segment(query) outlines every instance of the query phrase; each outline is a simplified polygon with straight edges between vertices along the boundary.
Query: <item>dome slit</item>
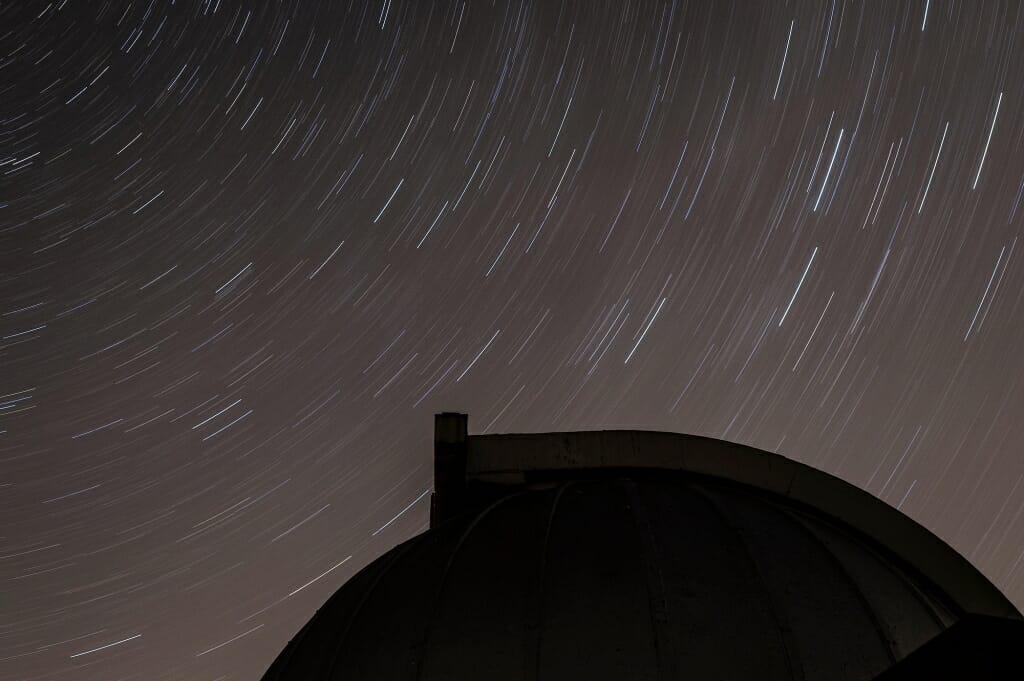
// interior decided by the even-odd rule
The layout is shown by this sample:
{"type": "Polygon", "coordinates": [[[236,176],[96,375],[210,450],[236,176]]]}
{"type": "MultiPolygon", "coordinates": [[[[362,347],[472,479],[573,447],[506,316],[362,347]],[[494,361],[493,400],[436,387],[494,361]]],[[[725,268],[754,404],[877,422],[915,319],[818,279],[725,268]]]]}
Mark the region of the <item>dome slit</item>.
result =
{"type": "Polygon", "coordinates": [[[647,588],[653,642],[659,679],[667,681],[671,678],[663,657],[665,647],[664,624],[669,618],[669,608],[661,565],[658,555],[657,544],[647,514],[644,501],[637,491],[637,483],[632,480],[622,480],[623,490],[629,502],[628,507],[637,530],[640,557],[645,569],[645,584],[647,588]],[[652,583],[652,573],[658,582],[652,583]]]}
{"type": "Polygon", "coordinates": [[[544,606],[546,587],[546,566],[549,549],[550,536],[555,513],[562,497],[568,488],[572,486],[572,481],[559,486],[553,496],[545,525],[543,540],[539,558],[538,573],[538,591],[534,606],[535,617],[531,618],[526,627],[534,632],[530,642],[533,649],[533,656],[532,665],[534,681],[540,681],[541,651],[541,642],[543,626],[544,606]]]}

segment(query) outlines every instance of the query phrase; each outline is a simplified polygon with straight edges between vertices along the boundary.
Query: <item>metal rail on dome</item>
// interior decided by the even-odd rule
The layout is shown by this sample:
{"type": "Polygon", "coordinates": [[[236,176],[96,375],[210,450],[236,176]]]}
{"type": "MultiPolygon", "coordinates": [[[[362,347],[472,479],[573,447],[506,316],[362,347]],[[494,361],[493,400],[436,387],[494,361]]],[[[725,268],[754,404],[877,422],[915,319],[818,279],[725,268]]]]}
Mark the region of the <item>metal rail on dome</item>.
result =
{"type": "Polygon", "coordinates": [[[715,478],[759,490],[809,508],[854,529],[928,579],[950,597],[963,612],[1022,619],[1016,607],[969,562],[936,535],[876,497],[839,478],[787,458],[755,448],[699,436],[649,431],[595,431],[525,434],[468,435],[468,415],[448,412],[435,415],[434,461],[435,485],[431,500],[431,528],[514,491],[574,477],[589,476],[601,471],[655,469],[715,478]]]}

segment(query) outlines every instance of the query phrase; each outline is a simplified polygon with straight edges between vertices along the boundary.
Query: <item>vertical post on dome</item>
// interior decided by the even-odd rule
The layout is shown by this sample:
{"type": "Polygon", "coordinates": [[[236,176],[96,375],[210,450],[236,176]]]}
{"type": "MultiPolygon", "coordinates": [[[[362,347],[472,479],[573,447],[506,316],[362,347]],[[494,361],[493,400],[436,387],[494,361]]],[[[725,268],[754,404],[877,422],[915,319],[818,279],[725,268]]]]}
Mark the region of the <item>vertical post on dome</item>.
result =
{"type": "Polygon", "coordinates": [[[434,490],[431,496],[430,527],[432,528],[459,514],[465,502],[467,459],[467,436],[468,414],[445,412],[435,415],[434,434],[434,490]]]}

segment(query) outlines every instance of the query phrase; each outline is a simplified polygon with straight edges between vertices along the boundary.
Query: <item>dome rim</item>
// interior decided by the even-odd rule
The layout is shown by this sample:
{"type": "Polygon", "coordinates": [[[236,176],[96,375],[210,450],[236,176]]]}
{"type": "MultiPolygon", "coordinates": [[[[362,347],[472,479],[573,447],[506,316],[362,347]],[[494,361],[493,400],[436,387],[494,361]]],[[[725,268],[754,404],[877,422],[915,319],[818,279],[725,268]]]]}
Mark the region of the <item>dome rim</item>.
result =
{"type": "Polygon", "coordinates": [[[964,613],[1024,619],[1015,606],[980,570],[936,534],[880,498],[836,476],[772,452],[716,438],[653,430],[603,430],[471,435],[466,438],[466,484],[522,487],[540,479],[574,474],[620,473],[625,469],[675,471],[729,482],[782,498],[822,514],[868,538],[931,583],[964,613]]]}

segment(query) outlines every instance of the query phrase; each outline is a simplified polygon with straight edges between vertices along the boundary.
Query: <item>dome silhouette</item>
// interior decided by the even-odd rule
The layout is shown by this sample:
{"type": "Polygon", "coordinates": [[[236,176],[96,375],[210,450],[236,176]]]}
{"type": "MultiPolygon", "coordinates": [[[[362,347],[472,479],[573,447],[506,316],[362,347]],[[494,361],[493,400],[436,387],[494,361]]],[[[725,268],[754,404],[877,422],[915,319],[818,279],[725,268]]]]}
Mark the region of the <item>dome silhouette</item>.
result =
{"type": "Polygon", "coordinates": [[[398,546],[367,566],[338,590],[288,644],[265,675],[265,681],[339,679],[439,680],[610,679],[766,679],[843,680],[921,678],[926,664],[950,672],[958,662],[973,668],[1002,659],[1021,642],[1021,614],[980,572],[930,532],[876,498],[836,478],[780,456],[723,441],[679,434],[632,431],[467,436],[465,415],[440,414],[435,425],[435,483],[430,530],[398,546]],[[943,660],[959,643],[964,650],[955,661],[943,660]],[[950,645],[924,645],[946,638],[950,645]]]}

